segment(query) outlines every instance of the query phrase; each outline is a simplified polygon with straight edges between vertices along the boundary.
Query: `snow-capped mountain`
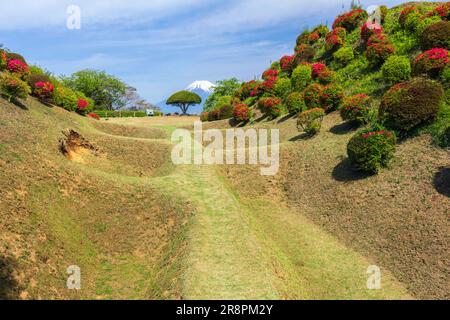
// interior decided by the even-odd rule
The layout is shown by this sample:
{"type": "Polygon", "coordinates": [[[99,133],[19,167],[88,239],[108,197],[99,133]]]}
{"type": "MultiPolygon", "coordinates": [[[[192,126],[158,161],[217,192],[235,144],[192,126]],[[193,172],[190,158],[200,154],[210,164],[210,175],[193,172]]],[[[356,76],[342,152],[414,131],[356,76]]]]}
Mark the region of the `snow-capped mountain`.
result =
{"type": "Polygon", "coordinates": [[[194,91],[200,90],[206,92],[212,93],[214,91],[215,85],[209,81],[204,81],[206,80],[202,81],[196,81],[190,84],[185,90],[193,92],[194,91]]]}
{"type": "MultiPolygon", "coordinates": [[[[201,81],[195,81],[189,85],[183,90],[185,90],[196,93],[202,98],[202,102],[200,105],[196,105],[189,108],[189,114],[200,114],[203,109],[203,105],[206,100],[214,91],[215,85],[209,81],[203,80],[201,81]]],[[[165,100],[157,104],[158,107],[160,107],[163,113],[171,113],[180,112],[179,108],[172,106],[166,105],[165,100]]]]}

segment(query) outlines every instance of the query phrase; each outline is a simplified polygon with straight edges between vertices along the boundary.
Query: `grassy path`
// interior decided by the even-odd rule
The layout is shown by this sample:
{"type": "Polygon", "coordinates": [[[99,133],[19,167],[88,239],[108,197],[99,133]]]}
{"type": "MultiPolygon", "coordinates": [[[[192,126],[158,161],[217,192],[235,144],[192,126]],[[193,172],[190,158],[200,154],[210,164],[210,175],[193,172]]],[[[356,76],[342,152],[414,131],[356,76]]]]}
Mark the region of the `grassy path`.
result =
{"type": "Polygon", "coordinates": [[[257,239],[251,229],[249,222],[243,213],[243,209],[232,193],[225,188],[217,176],[213,167],[204,166],[202,167],[193,166],[180,169],[176,175],[162,178],[158,184],[165,187],[167,191],[189,199],[194,204],[196,211],[189,235],[189,241],[188,254],[186,263],[188,267],[184,279],[184,299],[275,299],[279,298],[277,291],[274,286],[276,276],[264,258],[262,250],[257,239]]]}

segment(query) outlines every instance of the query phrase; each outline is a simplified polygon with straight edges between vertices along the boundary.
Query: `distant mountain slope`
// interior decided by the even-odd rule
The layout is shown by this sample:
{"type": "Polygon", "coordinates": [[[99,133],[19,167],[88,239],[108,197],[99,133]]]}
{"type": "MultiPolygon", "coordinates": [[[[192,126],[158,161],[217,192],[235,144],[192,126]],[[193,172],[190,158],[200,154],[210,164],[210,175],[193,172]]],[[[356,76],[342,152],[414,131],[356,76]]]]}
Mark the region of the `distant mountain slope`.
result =
{"type": "MultiPolygon", "coordinates": [[[[203,109],[203,105],[207,98],[213,93],[215,85],[209,81],[205,80],[200,81],[196,81],[187,86],[185,90],[193,92],[199,95],[202,99],[202,104],[193,106],[189,109],[189,114],[200,114],[203,109]]],[[[166,100],[157,103],[157,106],[165,113],[170,113],[179,112],[179,109],[177,107],[166,105],[166,100]]]]}

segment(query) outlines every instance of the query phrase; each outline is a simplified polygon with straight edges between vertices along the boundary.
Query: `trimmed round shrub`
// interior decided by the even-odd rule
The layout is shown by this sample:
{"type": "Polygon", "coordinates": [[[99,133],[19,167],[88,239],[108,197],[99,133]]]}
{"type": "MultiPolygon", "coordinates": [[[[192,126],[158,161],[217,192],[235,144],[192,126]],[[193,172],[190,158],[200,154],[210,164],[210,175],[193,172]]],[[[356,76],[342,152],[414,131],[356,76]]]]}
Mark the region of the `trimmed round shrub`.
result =
{"type": "Polygon", "coordinates": [[[67,110],[68,111],[76,111],[77,109],[78,98],[75,92],[69,88],[61,85],[55,88],[54,93],[53,100],[56,105],[61,107],[67,110]]]}
{"type": "Polygon", "coordinates": [[[226,105],[223,105],[219,110],[218,119],[221,120],[229,119],[233,117],[233,106],[230,104],[226,105]]]}
{"type": "Polygon", "coordinates": [[[271,118],[275,118],[281,115],[281,109],[282,107],[281,100],[277,98],[273,97],[262,97],[258,102],[258,107],[261,111],[262,112],[271,118]]]}
{"type": "Polygon", "coordinates": [[[35,84],[41,82],[45,83],[47,82],[51,82],[51,80],[48,76],[44,74],[40,74],[32,73],[26,77],[26,80],[29,85],[33,91],[35,88],[35,84]]]}
{"type": "Polygon", "coordinates": [[[421,39],[421,46],[422,50],[429,50],[433,48],[441,48],[450,49],[450,21],[441,21],[430,25],[426,28],[422,34],[421,39]]]}
{"type": "Polygon", "coordinates": [[[379,112],[380,118],[390,127],[397,130],[407,132],[418,126],[431,121],[435,119],[438,113],[444,98],[444,91],[442,85],[434,81],[422,78],[416,78],[408,82],[397,84],[387,91],[383,97],[379,112]]]}
{"type": "Polygon", "coordinates": [[[327,68],[325,64],[320,63],[316,63],[312,65],[312,73],[313,79],[317,80],[318,81],[322,84],[328,84],[334,81],[335,76],[334,72],[327,68]]]}
{"type": "Polygon", "coordinates": [[[312,67],[309,65],[301,65],[297,67],[296,67],[292,74],[291,80],[292,88],[295,91],[302,91],[311,83],[312,79],[312,67]]]}
{"type": "Polygon", "coordinates": [[[339,15],[336,19],[333,24],[333,29],[340,27],[346,28],[345,29],[349,32],[350,32],[354,30],[364,23],[368,18],[368,14],[365,10],[357,8],[349,12],[339,15]]]}
{"type": "Polygon", "coordinates": [[[314,135],[320,131],[325,113],[323,109],[319,108],[312,108],[314,109],[307,110],[300,113],[297,120],[297,127],[300,132],[306,132],[307,134],[314,135]]]}
{"type": "Polygon", "coordinates": [[[305,103],[308,108],[308,109],[317,108],[321,106],[321,96],[322,86],[319,84],[315,83],[310,85],[304,90],[304,99],[305,103]]]}
{"type": "Polygon", "coordinates": [[[21,55],[17,53],[15,53],[7,52],[6,55],[8,61],[11,60],[18,60],[25,64],[27,64],[27,63],[24,57],[21,55]]]}
{"type": "Polygon", "coordinates": [[[371,106],[371,98],[365,94],[358,94],[345,98],[342,104],[340,111],[341,116],[344,120],[349,121],[356,122],[360,124],[364,124],[369,122],[369,117],[371,106]]]}
{"type": "Polygon", "coordinates": [[[350,140],[347,146],[347,153],[352,164],[357,168],[362,171],[370,173],[378,173],[382,168],[387,167],[394,156],[396,147],[396,138],[394,133],[380,128],[373,129],[366,129],[359,132],[350,140]]]}
{"type": "Polygon", "coordinates": [[[401,56],[397,56],[393,55],[388,58],[382,67],[382,73],[385,80],[390,83],[394,84],[406,81],[410,79],[411,75],[411,65],[410,61],[407,57],[401,56]]]}
{"type": "Polygon", "coordinates": [[[347,34],[346,29],[341,27],[336,27],[338,28],[335,28],[330,32],[326,35],[325,49],[330,52],[333,52],[341,48],[345,43],[345,39],[347,34]]]}
{"type": "Polygon", "coordinates": [[[342,100],[344,97],[344,93],[343,88],[339,86],[334,84],[330,84],[323,87],[320,93],[320,103],[322,107],[326,112],[330,112],[336,110],[339,106],[341,104],[342,100]]]}
{"type": "Polygon", "coordinates": [[[254,80],[247,82],[243,83],[241,89],[237,91],[238,96],[239,95],[241,100],[244,100],[250,97],[255,93],[255,88],[256,90],[256,92],[260,82],[254,80]]]}
{"type": "Polygon", "coordinates": [[[275,84],[274,89],[274,91],[275,95],[283,101],[285,101],[288,95],[292,92],[292,88],[291,79],[287,78],[280,78],[280,80],[279,78],[275,84]]]}
{"type": "Polygon", "coordinates": [[[438,78],[441,72],[450,62],[450,58],[449,53],[447,50],[440,48],[434,48],[423,53],[417,56],[414,60],[413,65],[413,69],[414,75],[427,75],[434,78],[438,78]]]}
{"type": "Polygon", "coordinates": [[[40,100],[44,102],[50,102],[53,96],[54,90],[54,85],[50,82],[39,82],[35,83],[32,89],[32,94],[34,95],[40,100]]]}
{"type": "Polygon", "coordinates": [[[298,46],[297,46],[295,51],[296,51],[293,62],[293,68],[294,68],[299,65],[303,62],[310,62],[314,59],[316,52],[316,51],[311,45],[307,44],[302,44],[298,46]]]}
{"type": "Polygon", "coordinates": [[[89,99],[84,96],[85,95],[80,92],[76,92],[77,98],[77,107],[76,112],[81,115],[87,115],[92,109],[93,111],[93,103],[92,99],[89,99]]]}
{"type": "Polygon", "coordinates": [[[233,116],[236,121],[243,122],[247,122],[251,119],[253,112],[253,110],[246,105],[241,103],[234,106],[233,112],[233,116]]]}
{"type": "Polygon", "coordinates": [[[286,106],[287,109],[290,114],[295,114],[299,112],[305,111],[307,108],[304,99],[304,95],[301,93],[297,92],[293,92],[287,97],[286,106]]]}
{"type": "Polygon", "coordinates": [[[200,120],[203,122],[207,122],[208,120],[208,116],[209,112],[205,111],[201,113],[200,116],[200,120]]]}
{"type": "Polygon", "coordinates": [[[382,65],[387,59],[391,55],[395,53],[395,49],[393,45],[388,41],[387,37],[383,34],[376,34],[371,36],[368,43],[365,55],[371,66],[374,67],[382,65]]]}
{"type": "Polygon", "coordinates": [[[293,68],[293,64],[294,56],[283,56],[280,60],[280,66],[282,71],[288,74],[289,74],[292,72],[293,68]]]}
{"type": "Polygon", "coordinates": [[[334,59],[342,65],[344,66],[346,65],[354,59],[354,55],[353,48],[349,46],[345,46],[339,49],[335,52],[333,54],[334,59]]]}
{"type": "Polygon", "coordinates": [[[0,90],[1,94],[7,97],[8,101],[10,101],[17,98],[26,99],[30,93],[30,89],[27,83],[19,78],[16,74],[12,74],[8,72],[3,72],[0,76],[0,90]]]}

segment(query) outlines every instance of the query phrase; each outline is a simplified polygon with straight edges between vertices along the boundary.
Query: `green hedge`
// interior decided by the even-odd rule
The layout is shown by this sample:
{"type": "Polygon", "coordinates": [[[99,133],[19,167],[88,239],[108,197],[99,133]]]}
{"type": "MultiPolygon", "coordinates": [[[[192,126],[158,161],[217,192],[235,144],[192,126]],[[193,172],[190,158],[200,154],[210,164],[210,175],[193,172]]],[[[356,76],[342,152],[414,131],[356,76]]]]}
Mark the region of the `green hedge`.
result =
{"type": "Polygon", "coordinates": [[[145,111],[113,111],[99,110],[93,111],[102,118],[111,118],[130,117],[147,117],[147,115],[145,111]]]}

